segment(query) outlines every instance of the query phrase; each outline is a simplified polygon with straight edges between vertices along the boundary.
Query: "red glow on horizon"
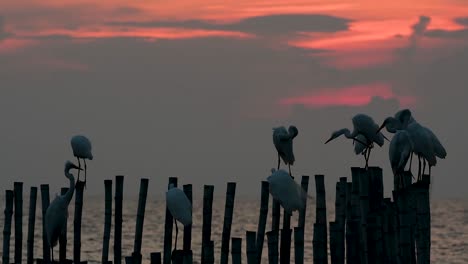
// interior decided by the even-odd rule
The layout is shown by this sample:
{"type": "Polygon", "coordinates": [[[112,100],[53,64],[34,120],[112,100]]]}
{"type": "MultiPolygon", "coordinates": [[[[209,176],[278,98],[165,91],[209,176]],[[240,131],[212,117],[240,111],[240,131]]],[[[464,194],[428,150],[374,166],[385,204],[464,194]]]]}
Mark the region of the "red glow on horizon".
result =
{"type": "Polygon", "coordinates": [[[383,99],[395,99],[399,102],[400,106],[408,106],[413,105],[416,101],[415,97],[407,96],[402,96],[396,95],[388,84],[376,83],[378,84],[374,84],[353,86],[339,89],[322,89],[303,96],[293,97],[280,100],[280,105],[303,105],[307,107],[320,108],[334,106],[349,106],[354,107],[367,105],[371,102],[373,97],[379,97],[383,99]]]}

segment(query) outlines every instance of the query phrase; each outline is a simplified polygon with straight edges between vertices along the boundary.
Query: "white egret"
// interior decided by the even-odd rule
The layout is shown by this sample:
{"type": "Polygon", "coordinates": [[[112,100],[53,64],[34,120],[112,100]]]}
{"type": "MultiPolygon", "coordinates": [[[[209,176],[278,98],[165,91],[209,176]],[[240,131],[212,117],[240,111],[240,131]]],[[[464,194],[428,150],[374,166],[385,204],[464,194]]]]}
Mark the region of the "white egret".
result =
{"type": "Polygon", "coordinates": [[[280,203],[284,209],[288,214],[292,214],[293,211],[299,210],[304,208],[306,200],[307,195],[300,185],[295,182],[285,170],[279,170],[271,169],[272,175],[267,178],[267,180],[269,183],[269,190],[273,198],[280,202],[280,203]]]}
{"type": "Polygon", "coordinates": [[[394,133],[398,130],[406,130],[409,134],[411,140],[413,144],[413,150],[410,161],[410,169],[411,171],[412,155],[413,153],[418,155],[419,164],[418,168],[418,180],[420,180],[425,171],[426,163],[427,162],[429,166],[429,176],[431,173],[431,167],[435,166],[437,162],[436,157],[444,159],[447,154],[445,149],[432,131],[428,128],[421,125],[412,117],[412,112],[408,109],[403,109],[396,113],[394,117],[390,117],[386,118],[380,127],[379,132],[384,126],[389,133],[394,133]],[[423,158],[423,169],[421,174],[421,158],[423,158]]]}
{"type": "MultiPolygon", "coordinates": [[[[360,152],[364,154],[367,169],[368,165],[368,161],[370,156],[371,149],[373,148],[374,143],[378,144],[379,146],[383,146],[385,137],[382,133],[378,132],[379,127],[370,116],[363,114],[356,114],[352,119],[354,129],[352,133],[347,127],[333,132],[331,136],[325,143],[326,144],[329,142],[342,135],[359,143],[366,146],[364,150],[360,152]],[[365,141],[359,139],[357,135],[362,135],[365,139],[365,141]]],[[[360,149],[359,145],[357,148],[360,149]]],[[[355,154],[360,154],[359,152],[355,154]]],[[[356,146],[355,149],[356,152],[356,146]]]]}
{"type": "Polygon", "coordinates": [[[75,180],[74,176],[70,172],[71,169],[75,169],[82,170],[77,166],[68,160],[65,164],[65,170],[64,168],[65,176],[70,180],[70,185],[68,191],[63,195],[57,195],[56,197],[49,206],[46,211],[45,220],[44,218],[46,230],[47,240],[51,248],[52,263],[53,261],[53,248],[57,243],[60,235],[65,232],[66,224],[68,216],[68,206],[73,196],[75,188],[75,180]]]}
{"type": "Polygon", "coordinates": [[[277,169],[281,168],[280,167],[280,157],[287,166],[288,164],[289,173],[292,178],[291,170],[290,166],[294,164],[295,158],[293,152],[293,144],[292,140],[298,135],[298,129],[294,126],[289,126],[288,131],[284,126],[280,126],[282,127],[273,128],[273,142],[278,154],[278,164],[277,169]]]}
{"type": "Polygon", "coordinates": [[[192,206],[187,196],[181,189],[177,188],[172,184],[170,184],[169,189],[166,193],[166,203],[167,207],[171,214],[174,219],[176,230],[175,249],[177,249],[177,242],[178,232],[177,221],[180,221],[184,226],[188,226],[192,224],[192,206]]]}
{"type": "Polygon", "coordinates": [[[404,187],[403,174],[405,167],[408,161],[409,157],[413,150],[413,144],[411,140],[408,132],[404,130],[398,130],[395,134],[390,143],[389,150],[389,157],[394,177],[396,177],[401,187],[404,187]]]}
{"type": "MultiPolygon", "coordinates": [[[[71,142],[72,149],[73,151],[73,155],[77,158],[78,162],[78,166],[81,168],[80,158],[84,161],[85,183],[86,185],[86,180],[87,170],[86,159],[91,160],[93,160],[93,156],[91,150],[92,146],[90,140],[86,137],[81,135],[77,135],[77,136],[72,137],[71,142]]],[[[79,180],[80,172],[79,174],[78,172],[78,182],[79,180]]]]}

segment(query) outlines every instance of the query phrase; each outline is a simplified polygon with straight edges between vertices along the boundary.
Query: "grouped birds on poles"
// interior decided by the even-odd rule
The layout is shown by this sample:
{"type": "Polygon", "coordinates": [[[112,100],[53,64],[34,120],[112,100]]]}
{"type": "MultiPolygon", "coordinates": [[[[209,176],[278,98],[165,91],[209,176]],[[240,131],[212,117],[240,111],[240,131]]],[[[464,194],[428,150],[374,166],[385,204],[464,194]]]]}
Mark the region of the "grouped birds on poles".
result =
{"type": "MultiPolygon", "coordinates": [[[[81,169],[81,164],[80,159],[83,160],[84,164],[85,179],[84,182],[86,186],[86,182],[87,168],[86,160],[93,160],[92,148],[91,141],[85,136],[81,135],[77,135],[72,137],[71,142],[72,149],[73,151],[73,155],[77,158],[78,164],[78,165],[81,169]]],[[[79,172],[77,181],[80,181],[79,176],[79,172]]]]}
{"type": "Polygon", "coordinates": [[[171,183],[167,192],[166,193],[166,204],[169,211],[174,219],[174,221],[176,228],[175,251],[177,248],[177,244],[178,230],[177,221],[181,222],[184,226],[188,226],[192,224],[192,205],[190,201],[184,192],[180,189],[176,187],[171,183]]]}
{"type": "Polygon", "coordinates": [[[342,135],[349,139],[353,139],[354,143],[359,145],[355,146],[355,150],[356,154],[363,154],[365,159],[365,167],[368,168],[368,163],[371,151],[375,143],[381,147],[382,147],[386,138],[383,134],[379,132],[379,126],[374,121],[371,117],[365,114],[356,114],[352,119],[353,129],[352,133],[348,128],[344,128],[333,132],[331,136],[325,143],[326,144],[342,135]]]}
{"type": "Polygon", "coordinates": [[[290,125],[287,131],[284,126],[273,128],[273,142],[278,154],[278,160],[277,169],[280,169],[281,158],[285,164],[288,165],[289,171],[290,176],[292,177],[290,165],[294,165],[295,159],[293,151],[293,140],[298,134],[298,129],[294,126],[290,125]]]}
{"type": "Polygon", "coordinates": [[[56,246],[60,235],[64,233],[66,229],[66,225],[68,216],[68,207],[73,196],[75,188],[75,179],[73,175],[70,171],[72,169],[76,169],[79,171],[82,169],[68,160],[65,164],[64,174],[69,180],[69,188],[64,195],[57,195],[56,197],[50,204],[46,211],[45,218],[44,220],[45,224],[47,239],[51,249],[52,263],[53,261],[53,247],[56,246]]]}

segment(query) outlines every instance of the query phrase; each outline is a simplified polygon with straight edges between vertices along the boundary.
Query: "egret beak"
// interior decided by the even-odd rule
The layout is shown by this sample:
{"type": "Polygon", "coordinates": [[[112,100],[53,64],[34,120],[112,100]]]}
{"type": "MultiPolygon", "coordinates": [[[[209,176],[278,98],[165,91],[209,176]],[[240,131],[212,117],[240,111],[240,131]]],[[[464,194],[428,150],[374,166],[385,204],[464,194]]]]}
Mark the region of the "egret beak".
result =
{"type": "Polygon", "coordinates": [[[386,136],[382,134],[385,140],[387,140],[389,142],[390,141],[386,136]]]}
{"type": "MultiPolygon", "coordinates": [[[[386,122],[384,122],[379,128],[376,133],[377,134],[386,126],[386,122]]],[[[385,137],[385,136],[384,137],[385,139],[389,140],[386,138],[385,137]]]]}
{"type": "Polygon", "coordinates": [[[335,138],[332,137],[328,139],[324,144],[326,144],[335,138]]]}

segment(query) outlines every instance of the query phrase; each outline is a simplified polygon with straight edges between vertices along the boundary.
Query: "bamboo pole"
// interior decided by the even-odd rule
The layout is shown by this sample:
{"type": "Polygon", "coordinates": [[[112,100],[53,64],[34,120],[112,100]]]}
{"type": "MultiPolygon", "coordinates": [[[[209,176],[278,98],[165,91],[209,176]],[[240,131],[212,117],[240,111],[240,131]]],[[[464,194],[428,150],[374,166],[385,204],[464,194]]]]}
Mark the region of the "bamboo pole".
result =
{"type": "Polygon", "coordinates": [[[40,186],[41,192],[42,212],[42,218],[43,230],[42,234],[43,240],[43,259],[44,263],[49,263],[50,261],[50,249],[49,244],[47,240],[47,235],[45,221],[44,222],[46,211],[50,203],[49,190],[49,185],[47,184],[41,184],[40,186]]]}
{"type": "MultiPolygon", "coordinates": [[[[66,219],[66,223],[64,227],[64,231],[60,234],[59,239],[59,259],[60,263],[65,263],[66,261],[67,235],[67,220],[69,219],[66,219]]],[[[61,189],[61,195],[63,195],[67,192],[69,188],[65,187],[64,187],[62,188],[61,189]]]]}
{"type": "Polygon", "coordinates": [[[27,264],[33,264],[34,262],[34,237],[35,221],[36,209],[37,191],[37,187],[32,187],[31,186],[30,191],[29,211],[28,228],[27,251],[27,264]]]}
{"type": "Polygon", "coordinates": [[[272,228],[270,229],[275,230],[279,230],[280,222],[281,208],[279,200],[273,199],[272,208],[272,228]]]}
{"type": "Polygon", "coordinates": [[[336,263],[343,264],[345,259],[345,232],[346,212],[347,204],[346,206],[347,177],[341,177],[339,182],[337,182],[336,187],[335,215],[336,231],[336,263]]]}
{"type": "Polygon", "coordinates": [[[250,231],[246,231],[246,243],[247,263],[250,264],[256,264],[257,262],[257,258],[256,239],[256,232],[250,231]]]}
{"type": "MultiPolygon", "coordinates": [[[[304,197],[304,208],[303,210],[299,210],[298,225],[298,227],[303,228],[301,229],[305,230],[305,221],[307,209],[307,197],[304,197]]],[[[303,175],[301,179],[301,186],[305,193],[308,193],[309,177],[310,176],[303,175]]]]}
{"type": "Polygon", "coordinates": [[[123,210],[123,194],[124,180],[124,176],[119,175],[115,177],[116,184],[115,187],[115,196],[114,227],[114,264],[121,264],[122,260],[122,224],[123,220],[122,216],[123,210]]]}
{"type": "Polygon", "coordinates": [[[418,242],[418,264],[425,264],[430,263],[431,232],[430,225],[431,227],[430,202],[429,192],[430,180],[430,175],[423,175],[422,180],[418,187],[417,203],[418,227],[418,235],[419,233],[418,242]]]}
{"type": "Polygon", "coordinates": [[[394,197],[398,210],[399,232],[399,258],[401,263],[411,263],[411,243],[410,224],[408,208],[408,197],[407,188],[401,190],[393,192],[394,197]]]}
{"type": "Polygon", "coordinates": [[[360,217],[359,194],[359,182],[360,168],[356,167],[351,167],[352,178],[352,182],[350,186],[347,186],[347,192],[349,195],[349,218],[347,222],[346,239],[347,264],[356,263],[360,263],[360,244],[355,242],[360,240],[360,217]]]}
{"type": "Polygon", "coordinates": [[[303,227],[294,227],[294,236],[295,256],[295,264],[303,264],[304,262],[304,231],[303,227]]]}
{"type": "Polygon", "coordinates": [[[242,260],[241,262],[242,257],[241,256],[242,238],[234,237],[232,239],[231,251],[232,257],[232,263],[235,264],[241,264],[242,260]]]}
{"type": "Polygon", "coordinates": [[[23,224],[22,225],[23,207],[23,182],[14,182],[14,209],[15,231],[15,255],[14,253],[15,264],[21,264],[22,260],[22,246],[23,234],[22,230],[23,224]]]}
{"type": "Polygon", "coordinates": [[[368,170],[364,169],[360,169],[359,178],[359,201],[361,218],[360,227],[360,246],[361,264],[368,264],[367,257],[368,253],[367,240],[367,216],[369,212],[369,192],[370,174],[368,170]]]}
{"type": "Polygon", "coordinates": [[[133,260],[136,263],[141,263],[141,248],[143,231],[145,211],[147,196],[148,186],[149,180],[146,178],[142,178],[140,183],[139,200],[138,199],[137,217],[135,231],[134,250],[132,254],[133,260]]]}
{"type": "Polygon", "coordinates": [[[326,205],[326,195],[324,181],[324,175],[315,175],[316,195],[316,220],[314,226],[313,245],[314,259],[314,263],[328,263],[327,242],[327,228],[326,205]]]}
{"type": "Polygon", "coordinates": [[[104,180],[105,194],[105,216],[104,225],[103,240],[102,259],[102,263],[104,264],[108,262],[109,248],[109,244],[111,228],[112,214],[112,180],[104,180]]]}
{"type": "Polygon", "coordinates": [[[259,264],[261,263],[263,248],[264,241],[266,228],[266,223],[268,214],[269,196],[269,185],[268,181],[262,181],[261,186],[261,199],[259,219],[258,225],[256,242],[257,250],[257,261],[259,264]]]}
{"type": "Polygon", "coordinates": [[[150,253],[150,263],[153,264],[161,264],[161,252],[152,252],[154,253],[150,253]]]}
{"type": "Polygon", "coordinates": [[[204,253],[205,247],[211,250],[210,247],[215,243],[211,239],[211,234],[212,214],[213,194],[214,190],[214,186],[210,185],[204,185],[203,210],[203,214],[202,233],[202,263],[209,263],[210,260],[205,260],[204,257],[206,256],[210,256],[210,252],[204,253]]]}
{"type": "MultiPolygon", "coordinates": [[[[170,264],[171,260],[172,253],[172,244],[173,218],[169,210],[166,205],[165,222],[164,243],[164,248],[163,263],[166,264],[170,264]]],[[[177,187],[177,178],[175,177],[169,177],[168,188],[168,190],[171,183],[175,187],[177,187]]]]}
{"type": "MultiPolygon", "coordinates": [[[[184,226],[183,246],[183,249],[189,254],[193,257],[191,249],[192,229],[192,225],[188,225],[190,226],[184,226]]],[[[193,204],[192,185],[190,184],[185,184],[187,185],[183,185],[183,190],[185,194],[189,200],[191,205],[191,209],[193,210],[193,204]]]]}
{"type": "Polygon", "coordinates": [[[13,213],[14,193],[12,190],[6,190],[5,193],[5,209],[4,213],[5,217],[4,219],[3,240],[3,248],[2,263],[7,264],[9,264],[10,252],[10,245],[11,229],[12,217],[13,213]]]}
{"type": "Polygon", "coordinates": [[[204,248],[202,249],[203,255],[203,259],[202,264],[204,263],[207,264],[213,264],[214,262],[214,243],[211,239],[210,241],[208,241],[204,244],[204,248]]]}
{"type": "Polygon", "coordinates": [[[268,242],[268,254],[269,264],[278,264],[278,255],[279,257],[278,250],[278,230],[273,230],[266,233],[268,242]]]}
{"type": "Polygon", "coordinates": [[[336,222],[331,222],[329,223],[330,235],[330,255],[331,263],[336,264],[334,263],[338,263],[338,254],[337,250],[338,244],[338,223],[336,222]]]}
{"type": "Polygon", "coordinates": [[[369,167],[368,169],[369,189],[369,209],[370,211],[374,211],[379,210],[382,205],[383,201],[383,178],[382,169],[379,167],[369,167]]]}
{"type": "Polygon", "coordinates": [[[78,181],[77,180],[76,187],[75,203],[74,226],[74,245],[73,250],[74,252],[73,257],[74,263],[81,263],[81,228],[82,214],[83,200],[84,186],[84,182],[78,181]]]}
{"type": "Polygon", "coordinates": [[[235,196],[236,186],[236,182],[228,182],[227,185],[226,197],[225,206],[225,211],[224,218],[222,236],[221,253],[220,264],[227,264],[229,257],[229,246],[231,231],[231,227],[233,215],[235,196]]]}

